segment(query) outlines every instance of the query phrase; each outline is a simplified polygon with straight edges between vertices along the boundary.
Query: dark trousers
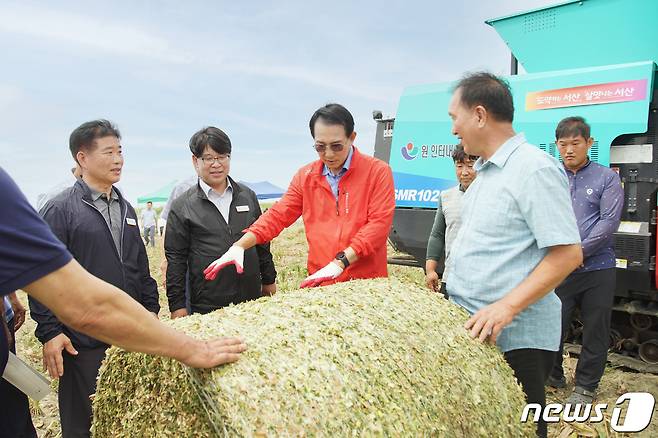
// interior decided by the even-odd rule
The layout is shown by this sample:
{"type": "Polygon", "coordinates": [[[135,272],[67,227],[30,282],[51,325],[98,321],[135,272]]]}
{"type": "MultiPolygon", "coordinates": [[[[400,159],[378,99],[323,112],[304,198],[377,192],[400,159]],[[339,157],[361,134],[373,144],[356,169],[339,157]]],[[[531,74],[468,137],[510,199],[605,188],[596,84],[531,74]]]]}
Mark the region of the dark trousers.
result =
{"type": "Polygon", "coordinates": [[[64,374],[59,380],[59,392],[58,396],[61,425],[63,438],[89,437],[92,417],[92,410],[90,396],[96,392],[96,379],[101,363],[105,356],[106,347],[93,349],[78,349],[78,356],[73,356],[63,351],[64,374]]]}
{"type": "MultiPolygon", "coordinates": [[[[512,369],[515,377],[521,385],[526,396],[527,403],[536,403],[542,405],[542,410],[546,403],[545,392],[545,382],[549,374],[554,362],[555,352],[551,351],[536,349],[518,349],[504,353],[504,358],[512,369]]],[[[541,417],[537,426],[537,436],[542,437],[547,437],[547,424],[541,417]]]]}
{"type": "MultiPolygon", "coordinates": [[[[6,380],[0,377],[0,437],[5,438],[36,438],[37,434],[32,422],[29,406],[28,397],[6,380]]],[[[11,352],[16,353],[14,338],[15,334],[14,329],[14,318],[7,323],[7,325],[12,339],[9,346],[11,352]]],[[[4,318],[4,308],[0,299],[0,318],[4,318]]],[[[0,330],[3,330],[1,323],[0,330]]]]}
{"type": "Polygon", "coordinates": [[[572,274],[555,290],[562,303],[562,337],[559,349],[551,375],[558,380],[565,376],[562,365],[563,343],[570,327],[573,313],[577,306],[580,310],[580,316],[583,327],[582,347],[576,369],[575,384],[588,390],[595,391],[604,372],[609,346],[611,310],[613,304],[616,275],[616,268],[572,274]]]}

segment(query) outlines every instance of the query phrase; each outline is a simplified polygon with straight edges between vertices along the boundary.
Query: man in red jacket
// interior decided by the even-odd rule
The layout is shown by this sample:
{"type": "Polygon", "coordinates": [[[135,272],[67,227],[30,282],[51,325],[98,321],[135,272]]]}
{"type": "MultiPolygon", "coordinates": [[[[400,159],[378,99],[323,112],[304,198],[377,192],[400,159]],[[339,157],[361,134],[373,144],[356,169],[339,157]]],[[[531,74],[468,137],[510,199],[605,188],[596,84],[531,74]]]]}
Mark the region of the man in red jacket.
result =
{"type": "Polygon", "coordinates": [[[353,144],[356,135],[353,118],[349,111],[341,105],[333,103],[323,106],[314,113],[309,122],[309,127],[319,159],[300,168],[293,178],[287,191],[282,198],[246,230],[244,235],[225,254],[208,266],[205,272],[207,280],[214,279],[218,271],[232,263],[238,272],[242,272],[244,251],[252,246],[270,241],[302,215],[309,247],[307,266],[310,275],[302,282],[301,287],[311,287],[362,278],[387,277],[387,251],[386,244],[393,218],[395,205],[394,184],[390,167],[382,161],[361,153],[353,144]]]}

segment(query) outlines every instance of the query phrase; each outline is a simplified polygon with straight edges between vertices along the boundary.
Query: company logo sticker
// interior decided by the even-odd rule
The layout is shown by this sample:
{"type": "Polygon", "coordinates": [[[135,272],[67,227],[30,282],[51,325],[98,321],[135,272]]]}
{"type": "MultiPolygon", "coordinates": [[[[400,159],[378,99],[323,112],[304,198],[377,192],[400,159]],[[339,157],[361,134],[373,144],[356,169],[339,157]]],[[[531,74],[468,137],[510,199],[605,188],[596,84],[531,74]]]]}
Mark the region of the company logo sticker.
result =
{"type": "Polygon", "coordinates": [[[402,156],[407,160],[411,160],[415,159],[418,154],[418,148],[413,145],[413,143],[408,143],[407,145],[402,147],[401,150],[402,156]]]}

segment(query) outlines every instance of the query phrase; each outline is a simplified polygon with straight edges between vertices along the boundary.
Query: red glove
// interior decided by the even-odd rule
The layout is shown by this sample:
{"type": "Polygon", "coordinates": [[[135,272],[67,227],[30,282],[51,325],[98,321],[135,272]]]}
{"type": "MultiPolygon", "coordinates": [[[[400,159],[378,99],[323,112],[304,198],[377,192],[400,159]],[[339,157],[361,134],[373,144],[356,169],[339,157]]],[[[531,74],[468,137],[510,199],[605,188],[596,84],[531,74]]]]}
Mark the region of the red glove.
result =
{"type": "Polygon", "coordinates": [[[332,280],[338,277],[344,270],[334,262],[330,262],[330,263],[310,276],[309,276],[301,283],[300,288],[312,287],[316,287],[325,281],[332,280]]]}
{"type": "Polygon", "coordinates": [[[237,246],[231,246],[228,251],[219,258],[210,264],[204,271],[205,279],[208,280],[214,280],[220,270],[229,265],[234,264],[238,274],[243,273],[244,255],[244,248],[237,246]]]}

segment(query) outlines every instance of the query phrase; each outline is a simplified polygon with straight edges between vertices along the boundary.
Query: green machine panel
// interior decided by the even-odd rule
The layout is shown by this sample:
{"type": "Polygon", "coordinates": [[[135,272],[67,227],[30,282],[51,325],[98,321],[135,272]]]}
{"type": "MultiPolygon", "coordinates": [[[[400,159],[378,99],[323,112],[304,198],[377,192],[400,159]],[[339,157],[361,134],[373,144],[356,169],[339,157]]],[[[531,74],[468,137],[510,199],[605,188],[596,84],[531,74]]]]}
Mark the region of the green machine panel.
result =
{"type": "Polygon", "coordinates": [[[492,25],[528,73],[585,67],[658,60],[658,0],[581,0],[567,2],[554,6],[490,20],[485,23],[492,25]]]}
{"type": "MultiPolygon", "coordinates": [[[[591,158],[604,165],[610,165],[610,146],[617,137],[624,134],[644,133],[647,129],[649,106],[654,86],[655,65],[652,61],[627,64],[575,69],[508,77],[514,95],[515,113],[514,127],[519,132],[524,132],[529,141],[558,158],[554,135],[556,125],[562,118],[575,115],[585,117],[591,125],[596,143],[591,152],[591,158]]],[[[401,207],[435,208],[440,191],[457,184],[450,154],[459,140],[451,134],[451,120],[447,113],[454,83],[412,86],[406,89],[401,97],[395,122],[389,163],[393,169],[396,189],[396,206],[401,207]]]]}

